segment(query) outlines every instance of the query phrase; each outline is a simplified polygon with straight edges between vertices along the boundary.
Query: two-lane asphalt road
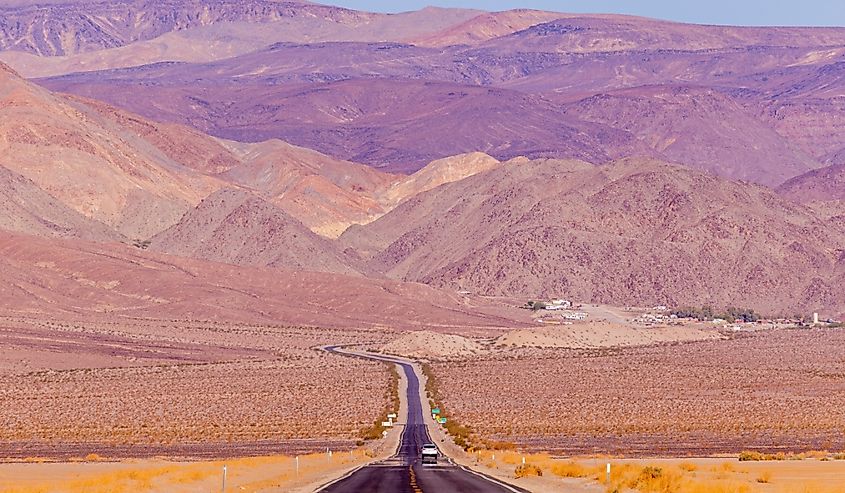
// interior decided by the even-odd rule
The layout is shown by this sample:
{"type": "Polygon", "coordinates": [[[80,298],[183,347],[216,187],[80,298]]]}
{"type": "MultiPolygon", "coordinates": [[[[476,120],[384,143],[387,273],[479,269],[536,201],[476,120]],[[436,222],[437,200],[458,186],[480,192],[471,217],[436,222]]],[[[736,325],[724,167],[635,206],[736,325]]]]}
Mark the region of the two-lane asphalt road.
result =
{"type": "MultiPolygon", "coordinates": [[[[401,366],[406,376],[408,384],[407,392],[408,414],[399,449],[393,457],[361,468],[347,476],[320,489],[320,493],[349,493],[356,492],[379,493],[446,493],[450,492],[471,493],[489,492],[498,493],[522,493],[527,491],[472,471],[457,465],[442,456],[437,465],[421,463],[421,449],[423,444],[432,443],[425,423],[419,389],[419,380],[412,366],[406,363],[388,358],[373,356],[365,356],[371,358],[391,361],[401,366]]],[[[328,351],[338,353],[337,347],[327,347],[328,351]]]]}

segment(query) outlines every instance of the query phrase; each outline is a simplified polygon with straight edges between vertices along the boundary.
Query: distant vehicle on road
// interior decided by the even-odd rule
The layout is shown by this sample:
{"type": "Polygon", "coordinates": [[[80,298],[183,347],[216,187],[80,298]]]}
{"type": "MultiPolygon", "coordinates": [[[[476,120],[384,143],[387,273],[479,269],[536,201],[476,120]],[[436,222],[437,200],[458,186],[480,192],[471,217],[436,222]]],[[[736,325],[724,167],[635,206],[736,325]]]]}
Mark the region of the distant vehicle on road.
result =
{"type": "Polygon", "coordinates": [[[422,464],[436,464],[438,460],[439,453],[436,445],[429,443],[422,445],[422,464]]]}

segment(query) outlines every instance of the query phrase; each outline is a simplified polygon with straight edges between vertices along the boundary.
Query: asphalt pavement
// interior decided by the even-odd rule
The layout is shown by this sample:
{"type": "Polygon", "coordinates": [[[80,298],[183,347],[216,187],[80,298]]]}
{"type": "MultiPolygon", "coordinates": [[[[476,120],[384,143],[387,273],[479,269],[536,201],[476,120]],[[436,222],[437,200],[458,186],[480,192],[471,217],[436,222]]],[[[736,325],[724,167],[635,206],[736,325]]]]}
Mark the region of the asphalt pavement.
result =
{"type": "MultiPolygon", "coordinates": [[[[407,394],[408,414],[398,451],[392,458],[359,468],[346,476],[318,490],[322,493],[351,493],[355,492],[378,493],[515,493],[524,493],[528,490],[507,484],[457,465],[441,454],[438,464],[421,464],[421,449],[424,444],[433,442],[430,437],[425,423],[419,389],[419,379],[411,365],[395,360],[391,360],[402,367],[407,378],[408,384],[407,394]]],[[[328,347],[327,351],[336,352],[337,347],[328,347]]],[[[389,359],[375,356],[371,359],[389,359]]]]}

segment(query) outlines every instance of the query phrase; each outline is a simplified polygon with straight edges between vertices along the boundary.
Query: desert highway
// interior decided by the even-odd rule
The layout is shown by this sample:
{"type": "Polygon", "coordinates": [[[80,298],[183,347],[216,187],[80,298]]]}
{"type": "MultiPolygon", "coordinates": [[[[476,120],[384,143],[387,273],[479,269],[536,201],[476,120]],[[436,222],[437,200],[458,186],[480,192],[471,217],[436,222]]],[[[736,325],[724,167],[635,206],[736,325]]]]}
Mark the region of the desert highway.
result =
{"type": "MultiPolygon", "coordinates": [[[[442,456],[437,465],[422,465],[419,452],[423,444],[432,443],[425,423],[419,389],[419,380],[412,366],[404,362],[384,357],[354,354],[358,356],[394,362],[403,368],[408,384],[407,392],[408,414],[397,453],[389,459],[365,466],[319,489],[320,493],[350,493],[357,492],[380,493],[428,493],[451,492],[469,493],[484,492],[520,493],[528,491],[466,469],[442,456]]],[[[325,348],[328,352],[343,353],[337,346],[325,348]]]]}

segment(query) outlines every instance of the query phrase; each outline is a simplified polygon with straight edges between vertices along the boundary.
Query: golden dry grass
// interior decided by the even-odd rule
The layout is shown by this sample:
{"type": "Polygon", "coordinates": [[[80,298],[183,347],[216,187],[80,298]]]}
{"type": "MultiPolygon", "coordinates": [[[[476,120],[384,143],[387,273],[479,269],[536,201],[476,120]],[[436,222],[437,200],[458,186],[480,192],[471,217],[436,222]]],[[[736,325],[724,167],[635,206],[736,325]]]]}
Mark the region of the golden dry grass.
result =
{"type": "Polygon", "coordinates": [[[222,468],[226,464],[228,471],[228,484],[240,492],[253,493],[269,490],[282,491],[292,485],[313,480],[324,476],[332,471],[368,461],[371,455],[365,449],[357,449],[350,452],[333,453],[330,459],[326,454],[310,454],[299,457],[300,468],[296,472],[296,458],[287,456],[272,456],[189,463],[159,463],[146,461],[122,464],[100,464],[87,468],[78,467],[62,469],[64,473],[56,473],[56,467],[63,468],[60,464],[39,464],[40,470],[28,470],[31,476],[34,472],[43,478],[25,485],[15,485],[16,479],[5,479],[9,474],[0,474],[0,493],[161,493],[175,491],[204,491],[221,484],[222,468]]]}
{"type": "Polygon", "coordinates": [[[763,468],[763,464],[740,464],[734,459],[663,460],[653,461],[578,459],[557,459],[547,454],[525,454],[515,451],[480,450],[475,452],[479,464],[508,471],[516,465],[521,465],[524,457],[527,464],[541,471],[544,475],[562,478],[580,478],[593,483],[599,483],[606,492],[649,493],[845,493],[845,462],[824,462],[814,459],[797,460],[786,463],[782,476],[769,468],[763,468]],[[610,484],[606,478],[606,462],[611,462],[610,484]]]}

